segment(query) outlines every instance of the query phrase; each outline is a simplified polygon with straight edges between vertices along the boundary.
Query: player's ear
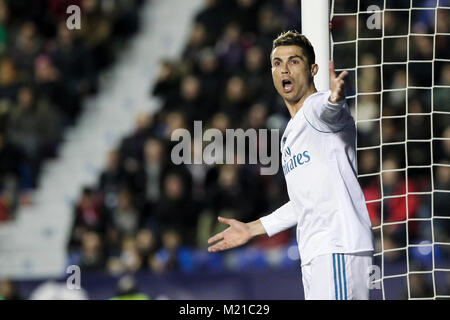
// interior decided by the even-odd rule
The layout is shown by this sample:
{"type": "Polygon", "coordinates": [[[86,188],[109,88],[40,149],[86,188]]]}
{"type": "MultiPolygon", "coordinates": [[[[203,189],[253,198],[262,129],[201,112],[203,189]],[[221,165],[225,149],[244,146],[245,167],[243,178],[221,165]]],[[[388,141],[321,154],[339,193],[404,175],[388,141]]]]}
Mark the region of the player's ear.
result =
{"type": "Polygon", "coordinates": [[[319,70],[319,66],[317,64],[313,64],[312,66],[311,64],[311,74],[313,78],[316,74],[317,76],[317,74],[319,70]]]}

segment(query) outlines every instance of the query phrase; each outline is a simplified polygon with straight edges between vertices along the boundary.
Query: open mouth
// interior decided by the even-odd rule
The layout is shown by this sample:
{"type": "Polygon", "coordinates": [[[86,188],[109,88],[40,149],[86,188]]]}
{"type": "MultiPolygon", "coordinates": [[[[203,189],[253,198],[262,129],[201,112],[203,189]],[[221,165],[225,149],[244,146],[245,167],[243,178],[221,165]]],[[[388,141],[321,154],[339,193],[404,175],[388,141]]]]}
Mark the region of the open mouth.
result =
{"type": "Polygon", "coordinates": [[[292,82],[293,81],[287,80],[283,80],[282,83],[283,89],[285,93],[289,93],[293,91],[294,86],[292,82]]]}

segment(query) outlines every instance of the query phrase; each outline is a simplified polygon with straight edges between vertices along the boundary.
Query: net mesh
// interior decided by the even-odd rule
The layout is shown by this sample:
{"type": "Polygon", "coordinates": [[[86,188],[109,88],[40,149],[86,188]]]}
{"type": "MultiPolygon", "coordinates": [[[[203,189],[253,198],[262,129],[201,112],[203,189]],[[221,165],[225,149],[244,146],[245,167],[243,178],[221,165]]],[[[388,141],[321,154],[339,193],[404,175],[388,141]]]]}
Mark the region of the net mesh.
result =
{"type": "Polygon", "coordinates": [[[374,260],[380,271],[380,277],[373,282],[379,285],[376,295],[383,299],[441,299],[450,298],[450,141],[450,18],[450,1],[374,0],[361,1],[333,0],[331,4],[332,38],[331,52],[337,71],[349,70],[348,101],[358,129],[357,141],[358,177],[366,198],[368,210],[372,220],[376,249],[374,260]]]}

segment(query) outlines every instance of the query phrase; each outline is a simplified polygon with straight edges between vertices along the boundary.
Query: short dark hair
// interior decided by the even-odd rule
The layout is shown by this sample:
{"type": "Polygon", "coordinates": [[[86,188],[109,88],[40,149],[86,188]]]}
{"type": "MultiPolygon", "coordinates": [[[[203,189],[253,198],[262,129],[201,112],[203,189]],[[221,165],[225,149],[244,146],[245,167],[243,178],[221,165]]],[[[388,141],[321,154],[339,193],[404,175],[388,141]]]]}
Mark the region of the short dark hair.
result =
{"type": "Polygon", "coordinates": [[[298,46],[302,48],[307,58],[310,65],[315,64],[315,54],[314,49],[309,40],[305,36],[294,30],[290,30],[279,35],[273,42],[273,46],[272,51],[276,48],[280,46],[298,46]]]}

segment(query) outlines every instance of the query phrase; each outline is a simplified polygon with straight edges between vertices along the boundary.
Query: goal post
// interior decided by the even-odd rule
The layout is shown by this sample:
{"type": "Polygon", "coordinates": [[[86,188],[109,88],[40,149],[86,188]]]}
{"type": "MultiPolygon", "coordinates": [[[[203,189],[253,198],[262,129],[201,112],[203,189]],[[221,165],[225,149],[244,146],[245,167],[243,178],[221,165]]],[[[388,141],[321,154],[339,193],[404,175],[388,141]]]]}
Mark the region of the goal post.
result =
{"type": "Polygon", "coordinates": [[[316,58],[316,62],[319,66],[319,71],[315,78],[315,82],[316,88],[320,91],[325,91],[329,89],[329,72],[330,50],[330,33],[329,29],[330,15],[330,4],[329,0],[302,0],[301,3],[302,33],[309,39],[315,50],[316,58]]]}
{"type": "MultiPolygon", "coordinates": [[[[317,54],[321,55],[317,64],[327,66],[328,60],[334,60],[337,72],[347,70],[350,74],[348,78],[348,102],[355,120],[358,132],[357,139],[358,177],[366,197],[367,206],[372,219],[376,245],[374,261],[381,269],[379,281],[382,299],[450,299],[450,73],[450,57],[448,48],[450,43],[450,0],[406,0],[402,1],[386,0],[302,0],[302,33],[310,37],[317,54]],[[329,21],[334,25],[329,37],[329,21]]],[[[320,74],[317,80],[320,89],[327,88],[329,75],[320,74]]]]}

